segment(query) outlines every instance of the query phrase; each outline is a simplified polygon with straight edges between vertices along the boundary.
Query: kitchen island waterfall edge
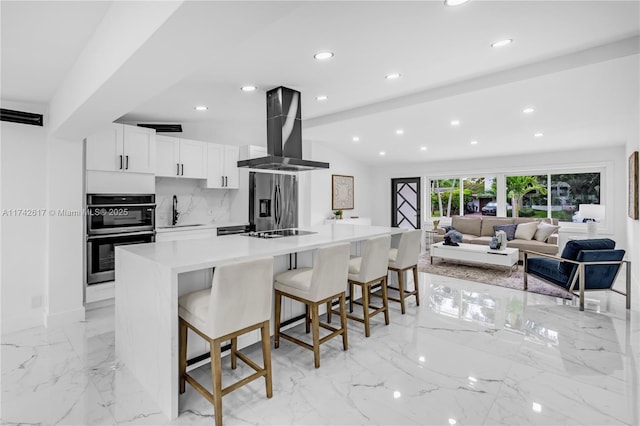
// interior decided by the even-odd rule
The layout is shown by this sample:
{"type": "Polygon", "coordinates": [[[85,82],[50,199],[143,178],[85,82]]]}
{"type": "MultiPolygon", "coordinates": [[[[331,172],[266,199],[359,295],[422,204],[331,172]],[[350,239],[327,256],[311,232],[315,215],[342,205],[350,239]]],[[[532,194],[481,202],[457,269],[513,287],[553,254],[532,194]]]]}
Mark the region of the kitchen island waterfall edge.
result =
{"type": "MultiPolygon", "coordinates": [[[[142,385],[170,420],[178,417],[178,298],[184,294],[210,287],[213,268],[226,263],[267,256],[275,256],[274,273],[278,273],[296,265],[290,265],[290,254],[297,253],[297,266],[311,266],[312,250],[327,245],[344,242],[357,243],[376,236],[402,233],[400,228],[354,225],[325,225],[303,229],[314,234],[275,239],[250,238],[244,235],[236,235],[194,240],[172,241],[131,246],[116,247],[115,296],[115,342],[116,358],[142,385]]],[[[256,332],[238,340],[239,347],[245,347],[259,340],[256,332]]],[[[286,320],[304,311],[295,311],[301,307],[291,304],[283,310],[286,320]]],[[[357,254],[359,243],[352,246],[352,253],[357,254]]],[[[190,347],[190,351],[199,349],[190,347]]]]}

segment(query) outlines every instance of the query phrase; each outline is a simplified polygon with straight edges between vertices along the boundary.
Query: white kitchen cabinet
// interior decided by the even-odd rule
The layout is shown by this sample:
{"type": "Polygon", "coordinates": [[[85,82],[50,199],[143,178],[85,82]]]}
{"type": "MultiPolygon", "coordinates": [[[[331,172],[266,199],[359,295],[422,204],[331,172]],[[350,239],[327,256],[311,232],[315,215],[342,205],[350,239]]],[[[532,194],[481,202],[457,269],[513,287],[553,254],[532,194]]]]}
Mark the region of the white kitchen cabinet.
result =
{"type": "Polygon", "coordinates": [[[156,176],[179,177],[184,178],[207,179],[207,143],[200,141],[159,135],[156,142],[157,148],[156,176]]]}
{"type": "Polygon", "coordinates": [[[207,150],[208,158],[207,188],[214,188],[235,189],[239,189],[239,171],[237,165],[239,158],[239,146],[216,144],[210,143],[207,150]]]}
{"type": "Polygon", "coordinates": [[[154,129],[145,128],[114,123],[109,127],[86,138],[86,169],[97,171],[118,171],[138,173],[155,173],[155,153],[156,137],[154,129]]]}

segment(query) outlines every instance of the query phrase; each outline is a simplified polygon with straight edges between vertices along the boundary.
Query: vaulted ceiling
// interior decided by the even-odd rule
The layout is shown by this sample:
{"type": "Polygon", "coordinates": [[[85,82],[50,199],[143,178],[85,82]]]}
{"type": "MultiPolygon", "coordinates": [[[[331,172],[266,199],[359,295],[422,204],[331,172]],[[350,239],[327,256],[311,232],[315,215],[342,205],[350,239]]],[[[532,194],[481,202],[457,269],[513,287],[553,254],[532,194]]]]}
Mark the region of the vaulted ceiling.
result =
{"type": "Polygon", "coordinates": [[[443,1],[243,2],[196,1],[172,2],[171,10],[156,11],[168,2],[1,2],[2,46],[2,100],[52,104],[52,115],[70,103],[70,94],[97,75],[107,73],[66,114],[58,114],[61,127],[85,130],[101,121],[168,122],[209,129],[211,137],[228,143],[265,145],[265,91],[282,85],[302,92],[303,138],[330,145],[341,152],[371,164],[436,161],[451,158],[492,156],[624,144],[631,126],[638,126],[640,23],[640,1],[489,1],[473,0],[458,7],[446,7],[443,1]],[[332,59],[318,62],[312,55],[323,50],[334,52],[332,59]],[[514,42],[502,48],[490,47],[493,42],[510,38],[514,42]],[[121,62],[107,60],[130,48],[121,62]],[[254,93],[239,90],[245,84],[258,87],[254,93]],[[207,105],[207,112],[194,111],[195,105],[207,105]],[[390,73],[400,73],[398,80],[384,79],[390,73]],[[535,112],[523,113],[524,107],[533,107],[535,112]]]}

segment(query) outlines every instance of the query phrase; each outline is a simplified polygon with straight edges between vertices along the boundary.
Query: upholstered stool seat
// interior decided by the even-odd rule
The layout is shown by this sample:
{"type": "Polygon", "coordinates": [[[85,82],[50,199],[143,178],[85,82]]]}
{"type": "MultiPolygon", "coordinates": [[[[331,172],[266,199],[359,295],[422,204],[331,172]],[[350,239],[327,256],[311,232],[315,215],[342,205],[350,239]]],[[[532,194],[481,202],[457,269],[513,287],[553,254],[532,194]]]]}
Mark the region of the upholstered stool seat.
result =
{"type": "Polygon", "coordinates": [[[302,298],[308,299],[312,298],[311,291],[311,283],[313,275],[313,268],[309,267],[310,268],[304,268],[294,269],[277,275],[275,279],[275,287],[282,292],[302,298]]]}
{"type": "Polygon", "coordinates": [[[319,345],[338,335],[342,336],[344,350],[348,349],[345,294],[347,283],[349,252],[350,248],[349,244],[339,244],[317,249],[314,253],[313,262],[313,268],[303,268],[291,270],[277,275],[275,279],[275,323],[274,346],[278,349],[280,337],[314,351],[314,364],[317,369],[320,365],[319,345]],[[305,321],[307,333],[311,322],[312,340],[312,345],[290,335],[283,333],[280,329],[281,303],[282,297],[288,297],[305,304],[307,313],[305,321]],[[332,301],[337,298],[339,299],[341,327],[337,328],[319,321],[319,305],[327,302],[328,310],[328,318],[330,323],[330,308],[332,301]],[[320,339],[320,326],[332,332],[320,339]]]}
{"type": "Polygon", "coordinates": [[[384,313],[385,325],[389,325],[389,317],[387,291],[387,277],[388,257],[391,236],[387,235],[368,239],[364,244],[362,251],[362,256],[351,258],[349,262],[349,272],[348,276],[349,290],[349,311],[348,318],[354,320],[364,323],[366,337],[370,337],[370,318],[380,313],[384,313]],[[359,317],[353,314],[354,294],[354,285],[360,286],[362,291],[362,296],[363,316],[359,317]],[[370,298],[377,295],[371,292],[371,286],[381,283],[381,292],[382,306],[374,306],[370,305],[370,298]]]}
{"type": "Polygon", "coordinates": [[[416,305],[419,306],[419,301],[418,269],[417,267],[420,250],[420,243],[422,232],[418,230],[404,232],[401,236],[398,248],[390,248],[388,256],[388,269],[398,273],[398,288],[389,286],[388,288],[398,291],[400,297],[388,297],[389,299],[400,303],[401,307],[401,313],[405,315],[405,299],[411,296],[415,296],[416,300],[416,305]],[[414,287],[413,291],[407,291],[405,287],[404,272],[410,269],[413,271],[413,275],[414,287]]]}
{"type": "Polygon", "coordinates": [[[269,257],[215,267],[211,288],[194,292],[181,296],[178,301],[180,339],[179,344],[179,374],[180,394],[185,391],[186,381],[214,405],[215,425],[222,425],[222,396],[261,377],[265,378],[266,396],[272,398],[272,377],[269,338],[269,321],[271,316],[273,263],[273,258],[269,257]],[[211,368],[213,391],[209,391],[186,372],[187,362],[187,329],[192,330],[210,344],[211,368]],[[253,369],[255,373],[222,389],[221,342],[231,340],[230,360],[232,369],[236,369],[238,357],[253,369]],[[263,367],[259,366],[243,354],[237,350],[237,337],[257,329],[261,331],[263,367]]]}

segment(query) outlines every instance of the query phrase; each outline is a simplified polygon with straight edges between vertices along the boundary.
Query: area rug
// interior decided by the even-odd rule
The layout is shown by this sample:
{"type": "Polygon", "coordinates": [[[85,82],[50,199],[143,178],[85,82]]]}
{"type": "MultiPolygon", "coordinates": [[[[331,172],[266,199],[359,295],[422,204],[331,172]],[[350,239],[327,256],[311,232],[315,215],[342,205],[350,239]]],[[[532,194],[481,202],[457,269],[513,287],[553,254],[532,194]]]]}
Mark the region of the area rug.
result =
{"type": "MultiPolygon", "coordinates": [[[[476,282],[523,290],[523,268],[520,264],[517,270],[509,270],[503,267],[498,267],[490,265],[472,264],[461,263],[456,261],[434,258],[434,265],[430,264],[429,257],[429,253],[421,255],[418,266],[419,271],[432,274],[439,275],[476,282]]],[[[528,280],[528,291],[568,299],[572,298],[571,294],[557,287],[548,284],[529,275],[528,280]]]]}

